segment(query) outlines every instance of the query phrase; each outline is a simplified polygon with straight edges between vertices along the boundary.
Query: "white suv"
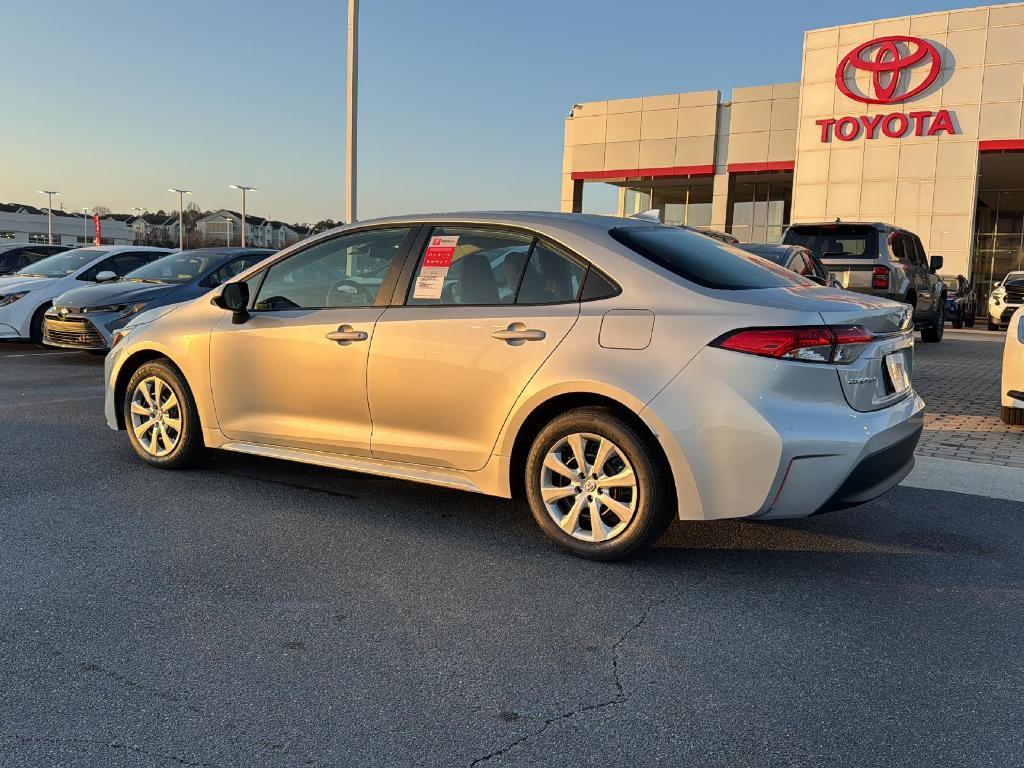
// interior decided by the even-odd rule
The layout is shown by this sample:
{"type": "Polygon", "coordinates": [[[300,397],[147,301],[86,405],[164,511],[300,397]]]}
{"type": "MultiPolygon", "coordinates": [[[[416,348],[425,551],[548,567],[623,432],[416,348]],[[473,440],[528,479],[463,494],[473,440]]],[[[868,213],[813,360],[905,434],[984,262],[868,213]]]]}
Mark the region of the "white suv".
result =
{"type": "Polygon", "coordinates": [[[996,330],[1007,325],[1014,313],[1024,302],[1024,271],[1015,271],[1008,274],[1002,281],[995,284],[988,301],[988,330],[996,330]]]}

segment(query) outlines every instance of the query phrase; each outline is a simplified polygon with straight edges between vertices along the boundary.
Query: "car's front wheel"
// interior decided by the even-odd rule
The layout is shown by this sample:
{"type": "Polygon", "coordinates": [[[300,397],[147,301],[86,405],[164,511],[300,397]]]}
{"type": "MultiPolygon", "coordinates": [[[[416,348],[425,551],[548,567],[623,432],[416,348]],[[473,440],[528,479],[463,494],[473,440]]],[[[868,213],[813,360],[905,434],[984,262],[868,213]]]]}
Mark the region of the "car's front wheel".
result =
{"type": "Polygon", "coordinates": [[[564,548],[580,556],[597,560],[619,559],[654,541],[662,534],[672,518],[673,494],[668,473],[653,440],[610,409],[589,406],[568,412],[551,421],[535,438],[526,462],[525,481],[528,502],[536,522],[548,537],[564,548]]]}
{"type": "Polygon", "coordinates": [[[132,376],[128,384],[123,404],[124,420],[130,442],[137,455],[151,465],[166,469],[175,469],[193,465],[204,455],[205,451],[197,409],[184,377],[169,360],[159,359],[144,363],[132,376]]]}
{"type": "Polygon", "coordinates": [[[987,326],[989,331],[997,331],[1001,329],[998,323],[994,322],[990,316],[988,320],[987,326]]]}
{"type": "Polygon", "coordinates": [[[933,324],[922,329],[921,337],[923,342],[930,343],[936,343],[941,342],[944,334],[945,313],[944,304],[940,304],[936,311],[936,317],[933,324]]]}

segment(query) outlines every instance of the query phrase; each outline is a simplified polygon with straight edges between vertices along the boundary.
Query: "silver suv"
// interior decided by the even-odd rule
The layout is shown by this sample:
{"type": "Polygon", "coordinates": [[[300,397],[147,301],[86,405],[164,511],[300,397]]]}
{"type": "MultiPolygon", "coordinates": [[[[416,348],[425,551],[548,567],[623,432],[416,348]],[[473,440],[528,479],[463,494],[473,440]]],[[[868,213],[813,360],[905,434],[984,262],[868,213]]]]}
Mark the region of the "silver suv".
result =
{"type": "Polygon", "coordinates": [[[913,306],[913,326],[921,332],[922,341],[936,343],[942,340],[943,334],[947,288],[936,273],[943,267],[943,256],[927,257],[920,239],[916,234],[887,224],[834,222],[792,225],[785,233],[783,243],[805,246],[821,259],[835,278],[837,285],[855,292],[892,299],[913,306]]]}

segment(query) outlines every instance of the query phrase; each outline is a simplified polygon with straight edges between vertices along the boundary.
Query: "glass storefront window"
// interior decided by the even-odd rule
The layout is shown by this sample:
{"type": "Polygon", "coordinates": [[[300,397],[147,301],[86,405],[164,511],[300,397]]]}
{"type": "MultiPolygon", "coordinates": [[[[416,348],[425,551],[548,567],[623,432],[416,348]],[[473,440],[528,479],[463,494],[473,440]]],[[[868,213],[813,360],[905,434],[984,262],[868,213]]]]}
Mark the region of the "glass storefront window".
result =
{"type": "Polygon", "coordinates": [[[728,223],[728,230],[743,242],[762,243],[780,243],[785,227],[788,223],[791,203],[792,186],[790,181],[752,182],[735,180],[732,185],[730,197],[731,203],[730,219],[728,223]]]}
{"type": "Polygon", "coordinates": [[[623,199],[623,214],[628,216],[655,208],[661,213],[662,221],[669,225],[710,226],[712,218],[712,201],[713,189],[710,182],[703,181],[695,184],[672,186],[636,187],[626,188],[623,199]]]}
{"type": "Polygon", "coordinates": [[[987,300],[994,284],[1002,280],[1009,272],[1024,269],[1024,189],[1010,190],[981,190],[978,197],[975,224],[974,252],[972,260],[972,277],[977,290],[978,312],[982,317],[987,311],[987,300]]]}

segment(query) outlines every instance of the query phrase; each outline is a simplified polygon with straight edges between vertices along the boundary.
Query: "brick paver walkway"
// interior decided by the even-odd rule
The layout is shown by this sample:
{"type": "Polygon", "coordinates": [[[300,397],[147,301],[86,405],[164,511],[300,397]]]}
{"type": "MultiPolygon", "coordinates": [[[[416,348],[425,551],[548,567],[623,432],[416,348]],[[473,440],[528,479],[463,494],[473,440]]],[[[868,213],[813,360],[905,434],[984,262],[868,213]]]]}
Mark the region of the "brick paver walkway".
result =
{"type": "Polygon", "coordinates": [[[919,343],[915,346],[914,385],[926,403],[925,431],[917,450],[918,455],[1020,467],[1024,467],[1024,427],[1011,427],[1001,422],[999,393],[1003,335],[984,331],[951,332],[948,328],[944,340],[938,345],[919,343]]]}

